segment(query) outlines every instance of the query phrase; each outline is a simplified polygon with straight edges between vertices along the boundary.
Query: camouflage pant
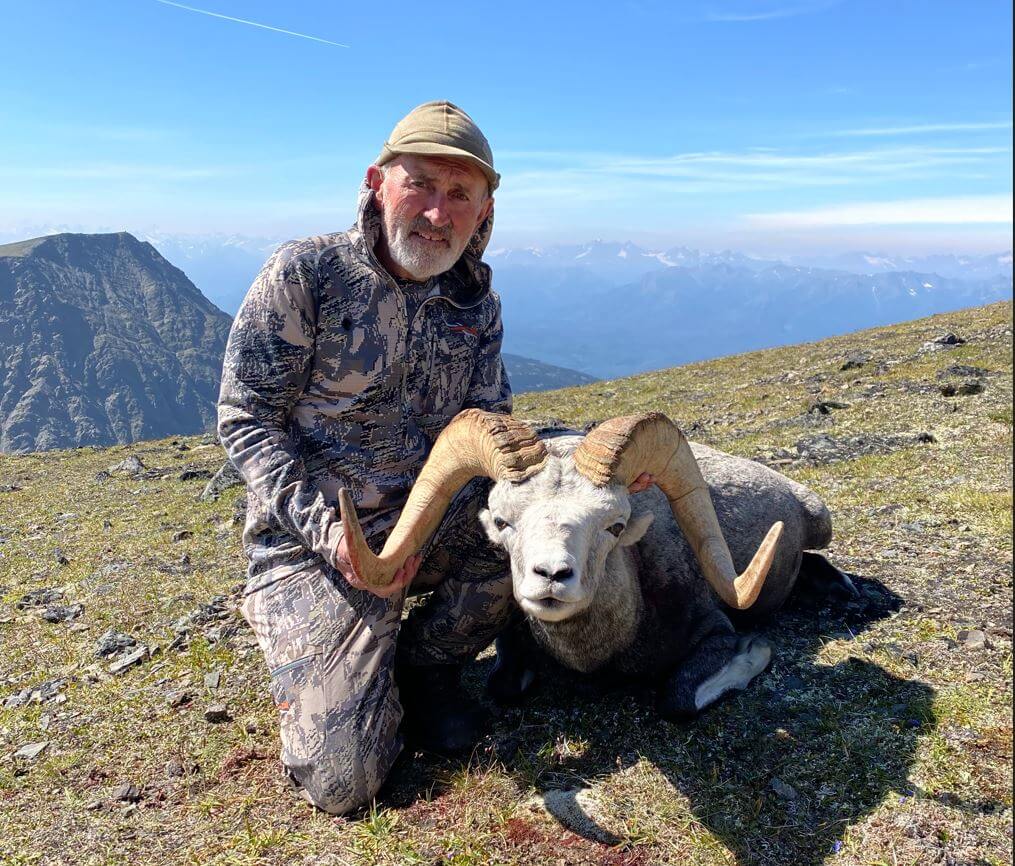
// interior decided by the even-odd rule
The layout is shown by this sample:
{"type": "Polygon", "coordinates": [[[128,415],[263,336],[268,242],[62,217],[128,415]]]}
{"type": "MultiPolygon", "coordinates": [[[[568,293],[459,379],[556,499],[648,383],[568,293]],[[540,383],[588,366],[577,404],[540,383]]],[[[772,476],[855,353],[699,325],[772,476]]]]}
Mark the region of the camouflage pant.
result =
{"type": "Polygon", "coordinates": [[[403,594],[387,599],[350,587],[341,575],[321,561],[247,595],[241,611],[255,632],[269,668],[273,696],[280,713],[282,762],[310,801],[323,810],[340,815],[367,803],[375,796],[403,745],[398,729],[402,714],[394,677],[396,642],[410,664],[464,663],[488,645],[509,620],[512,609],[510,574],[505,556],[490,545],[475,515],[486,502],[488,483],[477,479],[462,490],[424,552],[424,560],[411,591],[433,591],[402,623],[403,594]]]}

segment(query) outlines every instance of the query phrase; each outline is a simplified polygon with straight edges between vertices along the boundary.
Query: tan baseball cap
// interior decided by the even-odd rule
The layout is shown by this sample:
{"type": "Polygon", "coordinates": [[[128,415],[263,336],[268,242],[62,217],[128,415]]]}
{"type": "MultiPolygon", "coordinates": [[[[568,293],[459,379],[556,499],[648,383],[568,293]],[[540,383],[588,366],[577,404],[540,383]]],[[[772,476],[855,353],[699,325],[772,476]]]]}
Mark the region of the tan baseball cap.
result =
{"type": "Polygon", "coordinates": [[[431,101],[416,107],[397,123],[375,162],[380,167],[400,154],[413,154],[462,158],[472,163],[482,171],[488,180],[491,193],[499,186],[500,176],[494,169],[492,151],[487,140],[470,116],[457,106],[447,101],[431,101]]]}

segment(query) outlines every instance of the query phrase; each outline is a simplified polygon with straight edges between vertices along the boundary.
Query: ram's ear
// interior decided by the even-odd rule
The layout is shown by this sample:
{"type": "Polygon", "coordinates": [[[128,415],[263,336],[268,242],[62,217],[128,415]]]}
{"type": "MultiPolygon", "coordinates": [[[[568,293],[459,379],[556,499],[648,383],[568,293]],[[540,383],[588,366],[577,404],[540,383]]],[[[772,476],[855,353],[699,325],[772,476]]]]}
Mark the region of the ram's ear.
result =
{"type": "Polygon", "coordinates": [[[618,544],[624,546],[629,546],[635,544],[641,540],[653,522],[655,516],[651,511],[647,511],[631,519],[624,530],[619,537],[618,544]]]}
{"type": "Polygon", "coordinates": [[[500,536],[500,532],[495,525],[490,510],[485,508],[478,513],[478,518],[489,540],[497,547],[503,547],[500,536]]]}

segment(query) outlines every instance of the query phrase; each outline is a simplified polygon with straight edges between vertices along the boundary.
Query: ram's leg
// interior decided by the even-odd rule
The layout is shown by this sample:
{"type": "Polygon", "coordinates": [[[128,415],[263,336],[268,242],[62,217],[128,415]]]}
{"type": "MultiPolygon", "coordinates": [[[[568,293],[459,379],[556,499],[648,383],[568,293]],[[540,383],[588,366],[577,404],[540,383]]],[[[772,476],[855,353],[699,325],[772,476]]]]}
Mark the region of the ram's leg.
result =
{"type": "Polygon", "coordinates": [[[771,656],[771,647],[767,642],[756,636],[738,637],[734,632],[709,634],[698,646],[695,651],[667,680],[659,696],[658,708],[661,715],[671,719],[684,719],[692,717],[730,691],[743,689],[768,666],[771,656]]]}
{"type": "Polygon", "coordinates": [[[520,615],[516,621],[497,637],[496,644],[497,654],[495,664],[487,679],[488,694],[499,705],[510,705],[519,703],[531,689],[535,680],[535,646],[530,633],[527,621],[520,615]]]}
{"type": "Polygon", "coordinates": [[[832,598],[851,599],[859,597],[860,593],[848,575],[833,566],[823,555],[812,552],[803,552],[797,585],[808,593],[823,598],[832,598]]]}

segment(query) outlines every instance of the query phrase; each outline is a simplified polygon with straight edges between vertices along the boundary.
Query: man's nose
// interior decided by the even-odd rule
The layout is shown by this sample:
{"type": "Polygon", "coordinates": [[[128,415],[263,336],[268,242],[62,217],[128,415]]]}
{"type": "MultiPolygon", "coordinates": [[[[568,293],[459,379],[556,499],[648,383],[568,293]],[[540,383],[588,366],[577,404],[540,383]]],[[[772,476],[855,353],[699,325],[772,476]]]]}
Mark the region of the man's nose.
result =
{"type": "Polygon", "coordinates": [[[427,208],[423,211],[423,215],[436,227],[443,227],[451,222],[448,205],[449,203],[448,197],[440,193],[433,193],[430,197],[427,203],[427,208]]]}

